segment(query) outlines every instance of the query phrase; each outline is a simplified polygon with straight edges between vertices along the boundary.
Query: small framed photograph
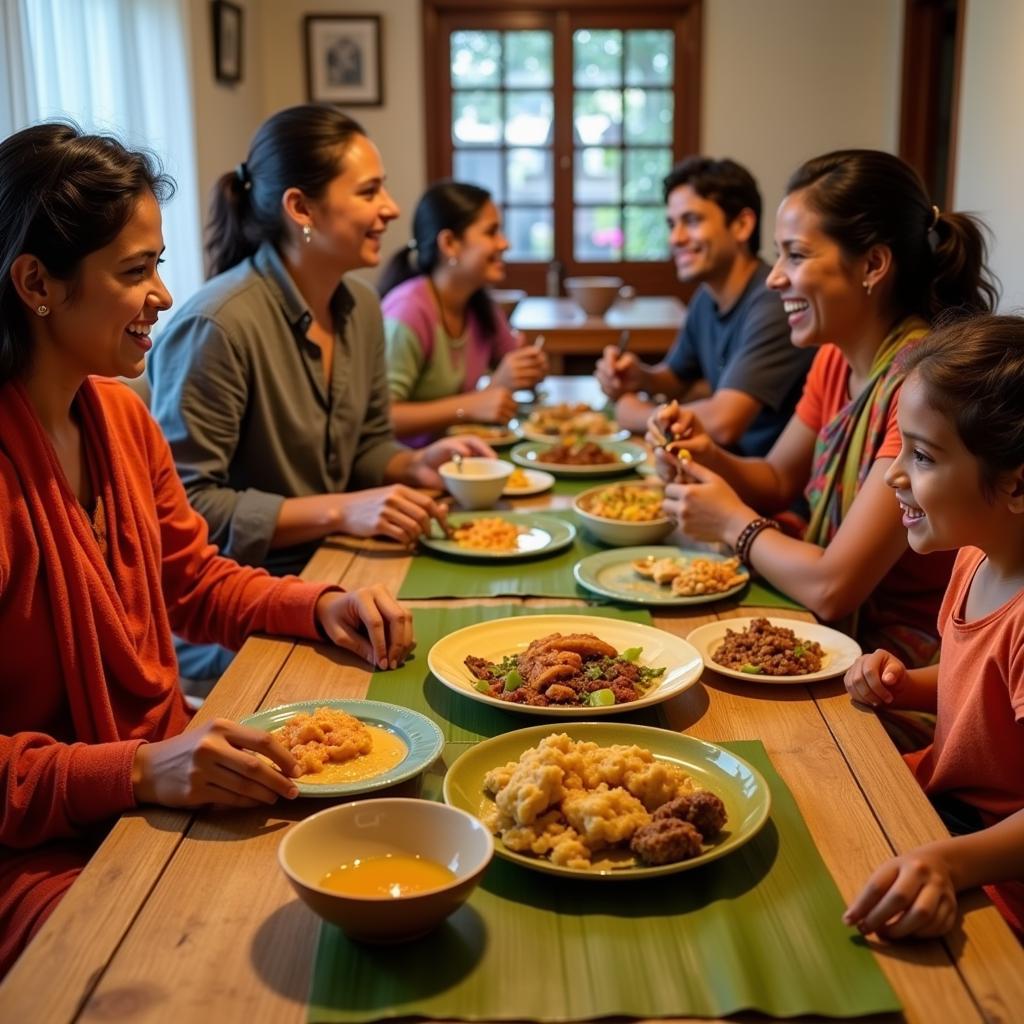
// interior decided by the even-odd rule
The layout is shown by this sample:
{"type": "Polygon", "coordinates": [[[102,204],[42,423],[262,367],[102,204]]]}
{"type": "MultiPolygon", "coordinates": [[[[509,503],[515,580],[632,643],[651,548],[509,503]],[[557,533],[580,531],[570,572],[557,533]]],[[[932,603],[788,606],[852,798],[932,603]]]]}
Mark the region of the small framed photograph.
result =
{"type": "Polygon", "coordinates": [[[380,106],[383,102],[381,43],[381,18],[377,15],[310,15],[305,18],[307,93],[310,101],[333,103],[346,106],[380,106]]]}
{"type": "Polygon", "coordinates": [[[227,83],[238,83],[242,78],[243,11],[240,6],[227,0],[212,0],[214,74],[217,81],[227,83]]]}

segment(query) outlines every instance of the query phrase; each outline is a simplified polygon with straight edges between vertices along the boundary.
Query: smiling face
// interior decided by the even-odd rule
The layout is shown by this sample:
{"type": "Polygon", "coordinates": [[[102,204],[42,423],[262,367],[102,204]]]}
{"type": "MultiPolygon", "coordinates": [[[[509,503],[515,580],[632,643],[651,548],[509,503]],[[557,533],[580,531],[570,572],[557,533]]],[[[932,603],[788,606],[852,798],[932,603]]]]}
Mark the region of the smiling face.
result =
{"type": "Polygon", "coordinates": [[[746,237],[750,233],[744,227],[739,216],[729,224],[721,207],[711,199],[702,198],[689,184],[676,187],[669,195],[666,206],[666,219],[669,231],[669,241],[678,279],[685,283],[715,282],[725,280],[737,258],[747,252],[746,237]]]}
{"type": "Polygon", "coordinates": [[[379,265],[381,252],[381,239],[389,223],[399,215],[399,209],[384,185],[385,175],[379,151],[369,139],[362,135],[356,135],[345,149],[343,160],[343,171],[330,182],[321,199],[310,202],[313,234],[311,242],[338,263],[341,272],[379,265]]]}
{"type": "Polygon", "coordinates": [[[988,499],[982,488],[981,468],[977,459],[963,444],[952,421],[929,402],[925,385],[918,373],[912,372],[905,381],[899,396],[898,418],[902,439],[901,452],[887,470],[886,482],[895,492],[900,504],[911,547],[920,553],[954,549],[969,545],[985,547],[990,532],[1000,530],[998,495],[988,499]]]}
{"type": "Polygon", "coordinates": [[[864,260],[848,260],[835,241],[822,230],[820,215],[806,202],[806,191],[801,190],[788,195],[780,205],[776,221],[775,240],[778,257],[767,280],[768,286],[780,293],[788,319],[792,343],[799,347],[816,347],[830,342],[840,344],[845,340],[855,338],[863,325],[865,312],[864,260]]]}
{"type": "Polygon", "coordinates": [[[475,220],[466,228],[461,237],[452,240],[452,253],[458,261],[460,272],[470,283],[480,287],[498,284],[505,278],[504,253],[509,249],[509,243],[502,230],[500,213],[493,202],[486,201],[475,220]]]}
{"type": "Polygon", "coordinates": [[[144,371],[144,354],[151,348],[150,331],[160,312],[171,307],[171,296],[157,273],[163,245],[160,208],[153,194],[147,191],[140,197],[126,225],[112,242],[83,258],[71,282],[53,282],[55,295],[50,315],[38,325],[47,346],[74,374],[137,377],[144,371]]]}

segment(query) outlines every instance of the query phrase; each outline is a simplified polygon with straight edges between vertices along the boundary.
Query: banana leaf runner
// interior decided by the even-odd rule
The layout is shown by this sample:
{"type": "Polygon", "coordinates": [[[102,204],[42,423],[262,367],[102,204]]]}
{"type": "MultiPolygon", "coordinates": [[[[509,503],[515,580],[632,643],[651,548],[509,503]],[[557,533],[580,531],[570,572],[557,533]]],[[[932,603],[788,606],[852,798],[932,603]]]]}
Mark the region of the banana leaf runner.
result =
{"type": "MultiPolygon", "coordinates": [[[[569,883],[496,859],[468,903],[431,935],[405,946],[375,947],[351,942],[334,926],[321,926],[308,1014],[309,1022],[363,1022],[404,1017],[457,1020],[585,1020],[604,1017],[720,1016],[751,1010],[781,1017],[809,1015],[845,1018],[898,1011],[900,1005],[865,944],[840,922],[843,903],[791,796],[758,740],[722,744],[757,766],[769,782],[773,803],[770,821],[757,837],[730,856],[696,870],[645,882],[569,883]]],[[[533,723],[527,717],[478,705],[452,694],[429,676],[422,655],[399,671],[375,674],[367,696],[405,704],[433,717],[449,737],[441,770],[480,738],[533,723]]],[[[517,607],[414,610],[420,652],[451,631],[479,620],[531,611],[517,607]]],[[[650,622],[646,613],[592,608],[584,611],[650,622]]],[[[439,797],[439,774],[425,777],[424,796],[439,797]]]]}
{"type": "MultiPolygon", "coordinates": [[[[518,596],[581,598],[597,603],[606,603],[606,599],[593,594],[578,585],[573,576],[573,566],[583,557],[607,549],[589,539],[572,512],[567,510],[545,510],[544,515],[562,519],[577,526],[577,536],[567,549],[549,557],[526,560],[488,562],[483,560],[459,561],[421,550],[414,556],[398,593],[399,599],[419,599],[518,596]]],[[[802,606],[761,581],[752,581],[748,588],[729,601],[729,605],[784,608],[801,610],[802,606]]],[[[724,605],[712,603],[707,608],[720,610],[724,605]]]]}

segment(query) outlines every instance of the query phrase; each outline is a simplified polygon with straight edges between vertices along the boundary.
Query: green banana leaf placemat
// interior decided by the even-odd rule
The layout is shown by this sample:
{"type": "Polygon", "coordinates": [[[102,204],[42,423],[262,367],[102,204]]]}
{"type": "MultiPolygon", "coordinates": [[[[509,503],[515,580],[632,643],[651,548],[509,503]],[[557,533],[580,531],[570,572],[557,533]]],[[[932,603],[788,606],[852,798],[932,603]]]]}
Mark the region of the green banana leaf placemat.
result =
{"type": "MultiPolygon", "coordinates": [[[[486,620],[533,614],[567,614],[612,617],[651,626],[652,618],[645,609],[620,609],[616,607],[558,607],[528,608],[521,605],[490,605],[478,607],[441,608],[412,608],[417,645],[413,657],[398,669],[373,673],[367,694],[368,698],[397,704],[421,712],[436,722],[448,741],[476,741],[537,723],[540,719],[525,713],[489,706],[457,694],[435,679],[427,667],[427,654],[436,641],[458,629],[486,620]]],[[[649,707],[617,716],[615,720],[652,725],[663,724],[657,707],[649,707]]]]}
{"type": "Polygon", "coordinates": [[[638,483],[642,477],[634,471],[629,473],[612,476],[557,477],[552,490],[553,494],[563,496],[574,497],[585,491],[599,486],[623,483],[638,483]]]}
{"type": "MultiPolygon", "coordinates": [[[[468,902],[431,935],[407,945],[377,947],[352,943],[334,925],[321,925],[308,1017],[311,1024],[350,1024],[402,1017],[456,1020],[586,1020],[610,1016],[649,1017],[716,1017],[750,1010],[780,1017],[807,1015],[846,1018],[899,1011],[899,1003],[866,945],[840,921],[843,903],[792,798],[758,740],[722,744],[754,764],[767,779],[772,795],[772,817],[757,837],[731,855],[699,869],[644,882],[597,883],[554,878],[496,859],[468,902]]],[[[473,744],[449,744],[446,760],[473,744]]]]}

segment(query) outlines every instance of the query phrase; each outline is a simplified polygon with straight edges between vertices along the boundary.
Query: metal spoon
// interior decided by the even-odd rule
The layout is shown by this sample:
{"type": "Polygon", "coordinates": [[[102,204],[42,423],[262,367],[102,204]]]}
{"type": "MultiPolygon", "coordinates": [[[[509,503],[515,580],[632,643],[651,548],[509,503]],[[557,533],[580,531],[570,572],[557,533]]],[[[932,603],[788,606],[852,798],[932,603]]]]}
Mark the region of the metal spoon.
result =
{"type": "Polygon", "coordinates": [[[456,472],[461,473],[462,471],[462,467],[463,457],[461,453],[455,452],[452,456],[452,460],[454,463],[456,468],[456,472]]]}

